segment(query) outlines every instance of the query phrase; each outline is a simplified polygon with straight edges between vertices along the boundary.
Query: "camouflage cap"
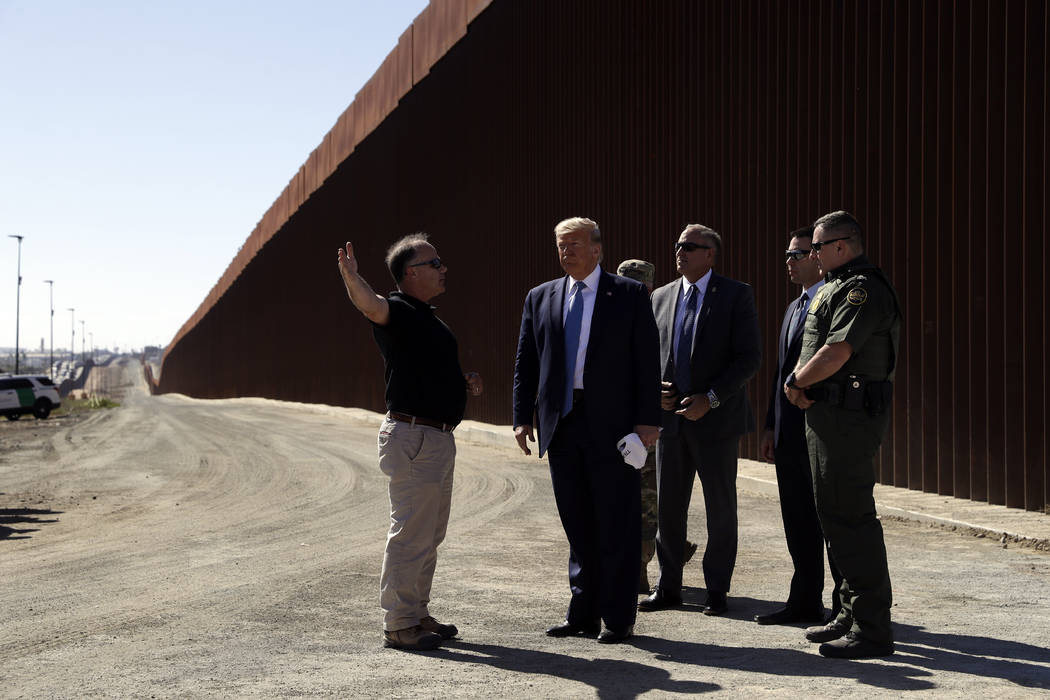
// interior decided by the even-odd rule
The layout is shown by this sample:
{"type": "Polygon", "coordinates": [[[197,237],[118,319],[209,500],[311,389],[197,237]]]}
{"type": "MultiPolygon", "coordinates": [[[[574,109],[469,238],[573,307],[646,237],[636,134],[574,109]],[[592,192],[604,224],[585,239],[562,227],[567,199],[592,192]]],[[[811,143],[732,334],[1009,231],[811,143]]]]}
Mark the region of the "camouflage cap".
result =
{"type": "Polygon", "coordinates": [[[643,260],[635,259],[629,259],[620,263],[617,269],[617,274],[640,282],[650,286],[654,285],[655,267],[653,264],[643,260]]]}

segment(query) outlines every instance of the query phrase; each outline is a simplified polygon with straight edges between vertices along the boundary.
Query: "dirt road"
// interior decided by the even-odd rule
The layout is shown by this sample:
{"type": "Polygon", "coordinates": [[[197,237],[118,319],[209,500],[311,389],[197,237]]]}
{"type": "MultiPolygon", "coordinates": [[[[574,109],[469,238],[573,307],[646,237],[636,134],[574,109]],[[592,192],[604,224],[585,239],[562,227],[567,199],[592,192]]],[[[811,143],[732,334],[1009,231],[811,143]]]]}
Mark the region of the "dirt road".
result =
{"type": "MultiPolygon", "coordinates": [[[[459,626],[462,638],[433,654],[413,654],[381,648],[377,585],[387,517],[385,486],[375,460],[375,429],[351,410],[252,399],[208,401],[146,395],[135,362],[98,369],[97,385],[119,395],[122,406],[83,417],[0,424],[0,697],[334,696],[339,697],[661,697],[678,694],[844,697],[922,695],[993,697],[1045,696],[1050,687],[1050,555],[900,522],[885,523],[895,597],[897,655],[881,661],[851,662],[822,659],[797,627],[760,627],[751,616],[778,607],[790,575],[777,501],[741,491],[741,543],[729,617],[713,618],[698,614],[703,594],[699,565],[687,567],[686,610],[640,614],[635,638],[627,645],[602,646],[589,639],[554,640],[541,632],[564,614],[566,545],[556,516],[546,463],[503,449],[460,442],[452,521],[440,554],[432,611],[459,626]]],[[[702,500],[697,491],[690,518],[693,539],[704,542],[702,500]]]]}

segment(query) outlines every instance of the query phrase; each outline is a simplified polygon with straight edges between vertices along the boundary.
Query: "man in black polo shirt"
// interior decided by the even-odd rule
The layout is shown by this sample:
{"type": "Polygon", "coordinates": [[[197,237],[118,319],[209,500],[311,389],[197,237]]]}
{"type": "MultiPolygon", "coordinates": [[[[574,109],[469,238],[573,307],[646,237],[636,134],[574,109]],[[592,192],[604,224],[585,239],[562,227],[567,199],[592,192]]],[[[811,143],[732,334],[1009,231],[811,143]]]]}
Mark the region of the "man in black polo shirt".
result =
{"type": "Polygon", "coordinates": [[[446,268],[425,234],[408,235],[391,245],[385,260],[399,290],[384,298],[376,294],[360,274],[351,243],[338,250],[338,266],[351,301],[373,325],[373,333],[385,363],[387,413],[378,437],[380,469],[389,477],[391,520],[381,575],[381,606],[385,612],[384,635],[386,646],[404,649],[433,649],[459,632],[454,625],[438,623],[427,610],[438,548],[445,535],[450,509],[456,447],[452,431],[463,418],[467,393],[477,396],[483,391],[480,375],[460,371],[456,339],[448,327],[437,317],[429,301],[445,291],[446,268]]]}

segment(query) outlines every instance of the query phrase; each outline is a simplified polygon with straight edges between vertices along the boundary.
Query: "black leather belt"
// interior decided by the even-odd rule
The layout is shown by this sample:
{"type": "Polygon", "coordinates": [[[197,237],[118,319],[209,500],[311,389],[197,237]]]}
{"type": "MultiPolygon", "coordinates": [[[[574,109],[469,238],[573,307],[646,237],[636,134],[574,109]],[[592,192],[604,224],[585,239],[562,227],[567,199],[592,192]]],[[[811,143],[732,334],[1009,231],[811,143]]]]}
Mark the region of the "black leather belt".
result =
{"type": "Polygon", "coordinates": [[[433,420],[401,413],[390,411],[388,417],[396,421],[409,423],[413,425],[421,425],[438,429],[444,432],[451,432],[455,429],[456,425],[433,420]]]}

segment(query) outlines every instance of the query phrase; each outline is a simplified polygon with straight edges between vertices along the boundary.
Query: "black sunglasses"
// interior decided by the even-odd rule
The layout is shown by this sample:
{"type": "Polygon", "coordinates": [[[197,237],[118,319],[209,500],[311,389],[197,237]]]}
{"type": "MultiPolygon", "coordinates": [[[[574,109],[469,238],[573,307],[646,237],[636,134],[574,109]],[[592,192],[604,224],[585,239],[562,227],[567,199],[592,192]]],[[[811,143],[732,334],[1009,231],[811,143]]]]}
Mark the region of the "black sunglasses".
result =
{"type": "Polygon", "coordinates": [[[809,257],[811,251],[807,250],[791,249],[793,250],[786,250],[785,253],[786,258],[796,261],[800,261],[805,258],[809,257]]]}
{"type": "Polygon", "coordinates": [[[692,252],[698,249],[711,249],[713,246],[697,244],[690,242],[677,242],[673,245],[676,253],[680,248],[688,252],[692,252]]]}
{"type": "Polygon", "coordinates": [[[439,269],[444,265],[439,257],[434,257],[432,259],[418,263],[408,265],[408,267],[412,267],[423,266],[428,265],[435,269],[439,269]]]}
{"type": "Polygon", "coordinates": [[[819,242],[815,241],[811,241],[812,249],[819,252],[822,247],[827,244],[840,241],[846,240],[852,238],[852,236],[844,236],[819,242]]]}

